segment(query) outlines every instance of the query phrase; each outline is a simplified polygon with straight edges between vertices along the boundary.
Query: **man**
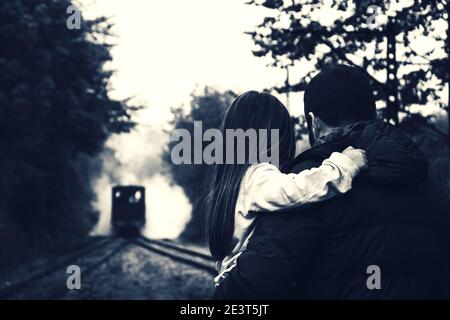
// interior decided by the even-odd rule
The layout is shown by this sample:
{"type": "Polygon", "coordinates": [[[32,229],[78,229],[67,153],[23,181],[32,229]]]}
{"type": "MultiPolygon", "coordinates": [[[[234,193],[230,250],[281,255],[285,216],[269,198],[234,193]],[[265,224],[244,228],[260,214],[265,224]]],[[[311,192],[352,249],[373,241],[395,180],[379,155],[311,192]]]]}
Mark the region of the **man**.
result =
{"type": "Polygon", "coordinates": [[[282,299],[296,298],[319,299],[409,299],[450,298],[450,202],[446,194],[427,178],[427,162],[419,148],[396,128],[383,122],[375,120],[376,112],[374,99],[368,77],[360,70],[351,66],[339,65],[328,67],[316,76],[307,87],[304,98],[305,110],[312,148],[296,158],[291,172],[296,173],[309,168],[316,167],[334,151],[341,151],[350,146],[365,149],[368,160],[368,170],[355,179],[352,190],[342,196],[293,212],[261,215],[256,222],[256,227],[245,252],[239,257],[237,265],[218,288],[217,297],[230,299],[237,298],[282,299]]]}

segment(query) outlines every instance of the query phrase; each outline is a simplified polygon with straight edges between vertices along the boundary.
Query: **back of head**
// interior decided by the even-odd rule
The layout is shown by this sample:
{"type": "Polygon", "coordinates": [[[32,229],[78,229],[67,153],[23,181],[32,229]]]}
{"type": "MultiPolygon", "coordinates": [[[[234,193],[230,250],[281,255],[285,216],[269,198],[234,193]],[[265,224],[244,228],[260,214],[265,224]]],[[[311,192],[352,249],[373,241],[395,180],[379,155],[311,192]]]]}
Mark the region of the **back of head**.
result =
{"type": "MultiPolygon", "coordinates": [[[[278,151],[279,164],[282,169],[286,167],[293,159],[295,155],[295,133],[292,120],[288,111],[284,105],[274,96],[269,93],[263,92],[249,91],[237,97],[228,108],[223,121],[222,127],[225,145],[230,142],[225,130],[237,130],[241,129],[245,131],[250,130],[262,131],[267,133],[267,147],[263,148],[264,143],[257,137],[258,143],[254,146],[258,149],[256,152],[258,159],[261,154],[265,154],[278,151]],[[271,135],[273,130],[278,131],[279,139],[272,145],[271,135]]],[[[246,164],[250,164],[247,152],[245,154],[246,164]]],[[[237,164],[237,151],[233,153],[237,164]]],[[[246,151],[251,151],[251,148],[247,146],[246,151]]],[[[231,136],[231,141],[235,138],[231,136]]],[[[228,153],[225,148],[224,153],[228,153]]]]}
{"type": "Polygon", "coordinates": [[[295,134],[293,125],[288,111],[278,99],[269,93],[251,91],[237,97],[232,103],[226,113],[222,125],[224,141],[223,145],[224,159],[228,159],[223,163],[217,163],[210,168],[207,181],[209,194],[206,198],[208,234],[210,250],[214,258],[221,260],[231,252],[234,229],[234,218],[236,202],[240,189],[240,184],[248,168],[252,163],[250,154],[255,151],[257,157],[252,158],[258,162],[263,162],[261,156],[274,153],[279,151],[279,162],[280,168],[286,167],[293,159],[295,155],[295,134]],[[267,134],[265,139],[255,133],[256,143],[250,143],[250,139],[246,140],[244,150],[238,150],[233,135],[228,136],[226,131],[241,130],[246,131],[250,129],[260,132],[264,130],[267,134]],[[272,139],[272,129],[277,131],[276,139],[272,139]],[[240,153],[244,153],[244,161],[239,161],[240,153]],[[232,146],[229,151],[227,146],[232,146]]]}
{"type": "Polygon", "coordinates": [[[319,74],[314,77],[308,85],[305,91],[304,98],[304,111],[309,125],[311,125],[311,119],[308,114],[311,112],[317,117],[330,126],[335,127],[366,120],[372,120],[376,118],[376,110],[375,101],[369,78],[362,69],[345,65],[331,65],[322,70],[319,74]]]}

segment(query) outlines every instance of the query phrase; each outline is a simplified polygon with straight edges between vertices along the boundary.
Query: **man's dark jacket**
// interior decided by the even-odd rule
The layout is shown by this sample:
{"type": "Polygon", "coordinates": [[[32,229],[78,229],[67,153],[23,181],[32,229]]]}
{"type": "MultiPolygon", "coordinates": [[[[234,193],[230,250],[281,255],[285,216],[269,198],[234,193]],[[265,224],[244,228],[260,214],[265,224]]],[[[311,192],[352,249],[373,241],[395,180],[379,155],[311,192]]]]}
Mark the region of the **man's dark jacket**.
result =
{"type": "Polygon", "coordinates": [[[341,151],[350,145],[367,150],[369,169],[354,180],[352,190],[344,195],[288,213],[268,213],[257,218],[255,230],[247,249],[238,259],[238,264],[217,290],[216,297],[228,299],[240,298],[285,299],[289,298],[324,299],[410,299],[449,298],[450,284],[450,202],[445,193],[427,179],[427,162],[419,148],[396,128],[381,122],[366,122],[355,126],[351,132],[335,140],[310,149],[298,157],[291,172],[296,173],[308,168],[317,167],[334,151],[341,151]],[[368,267],[374,265],[380,268],[381,289],[372,289],[374,278],[368,278],[375,272],[368,267]]]}

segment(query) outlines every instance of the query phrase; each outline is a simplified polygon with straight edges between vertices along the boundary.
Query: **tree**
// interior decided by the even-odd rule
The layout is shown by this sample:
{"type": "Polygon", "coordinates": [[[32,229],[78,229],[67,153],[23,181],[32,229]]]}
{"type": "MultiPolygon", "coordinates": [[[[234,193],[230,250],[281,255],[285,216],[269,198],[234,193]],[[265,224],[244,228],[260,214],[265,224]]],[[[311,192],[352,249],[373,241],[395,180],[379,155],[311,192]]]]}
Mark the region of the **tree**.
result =
{"type": "Polygon", "coordinates": [[[0,160],[0,223],[11,227],[15,226],[20,229],[30,244],[46,248],[81,238],[88,234],[97,217],[91,206],[94,195],[90,185],[90,180],[100,168],[96,159],[110,133],[128,132],[134,126],[130,120],[130,111],[135,109],[123,102],[110,99],[106,90],[111,73],[103,68],[105,62],[112,60],[109,52],[110,46],[106,43],[110,25],[104,17],[93,21],[82,20],[80,29],[69,30],[66,25],[68,7],[72,5],[72,0],[7,0],[0,3],[0,40],[2,47],[0,54],[0,149],[2,153],[0,160]]]}
{"type": "MultiPolygon", "coordinates": [[[[269,8],[272,12],[253,32],[249,32],[257,48],[253,53],[257,56],[266,56],[272,58],[272,65],[286,68],[301,61],[309,61],[314,65],[311,71],[297,83],[275,88],[278,92],[295,91],[303,91],[312,76],[327,63],[343,63],[361,67],[371,78],[377,100],[385,107],[381,109],[382,117],[398,124],[400,111],[408,116],[411,112],[409,106],[437,104],[449,113],[449,108],[444,101],[444,88],[449,84],[449,1],[421,0],[398,1],[378,0],[333,0],[329,1],[313,0],[296,1],[288,0],[251,0],[249,4],[269,8]],[[434,40],[429,51],[420,54],[417,49],[419,42],[424,37],[434,40]],[[447,35],[442,27],[447,25],[447,35]]],[[[450,125],[447,134],[433,125],[432,121],[424,121],[425,125],[433,127],[435,133],[446,139],[450,149],[450,125]]],[[[450,113],[447,119],[450,123],[450,113]]]]}
{"type": "MultiPolygon", "coordinates": [[[[201,200],[205,198],[205,181],[208,170],[208,165],[204,164],[183,164],[178,165],[174,164],[171,158],[172,149],[178,142],[174,141],[169,143],[164,155],[164,160],[170,171],[174,182],[181,186],[189,200],[193,205],[192,217],[181,236],[185,240],[199,242],[205,240],[205,221],[206,213],[203,208],[201,200]]],[[[201,121],[203,131],[212,128],[219,128],[222,120],[222,116],[225,110],[236,96],[232,91],[221,92],[207,87],[201,92],[193,93],[190,105],[190,109],[186,114],[181,107],[173,110],[174,119],[172,123],[174,130],[179,129],[187,129],[190,133],[192,146],[194,143],[194,121],[201,121]]],[[[193,153],[191,157],[193,163],[193,153]]]]}

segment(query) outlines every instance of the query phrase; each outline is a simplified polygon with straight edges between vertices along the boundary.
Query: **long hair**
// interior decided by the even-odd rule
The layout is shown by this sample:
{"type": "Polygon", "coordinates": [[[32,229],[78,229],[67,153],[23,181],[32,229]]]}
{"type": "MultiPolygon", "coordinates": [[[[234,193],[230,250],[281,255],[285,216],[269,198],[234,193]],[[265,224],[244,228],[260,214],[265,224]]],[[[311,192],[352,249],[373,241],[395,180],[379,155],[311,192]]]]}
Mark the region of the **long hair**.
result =
{"type": "Polygon", "coordinates": [[[210,250],[213,257],[218,260],[222,259],[231,252],[233,239],[235,207],[242,179],[248,167],[252,164],[249,145],[246,140],[245,161],[238,161],[238,151],[235,147],[232,156],[226,153],[230,151],[226,147],[230,141],[226,141],[228,137],[226,133],[229,129],[246,131],[251,128],[257,131],[263,130],[267,133],[266,148],[261,145],[259,135],[257,146],[253,145],[258,156],[255,162],[261,162],[261,155],[279,151],[279,166],[282,171],[295,156],[295,137],[293,124],[288,111],[280,101],[269,93],[260,93],[251,91],[237,97],[231,104],[227,110],[221,126],[223,141],[223,159],[233,159],[232,163],[226,161],[222,164],[216,164],[211,167],[208,173],[208,194],[206,199],[207,219],[207,232],[210,250]],[[278,138],[277,145],[272,145],[271,130],[278,130],[278,138]]]}

